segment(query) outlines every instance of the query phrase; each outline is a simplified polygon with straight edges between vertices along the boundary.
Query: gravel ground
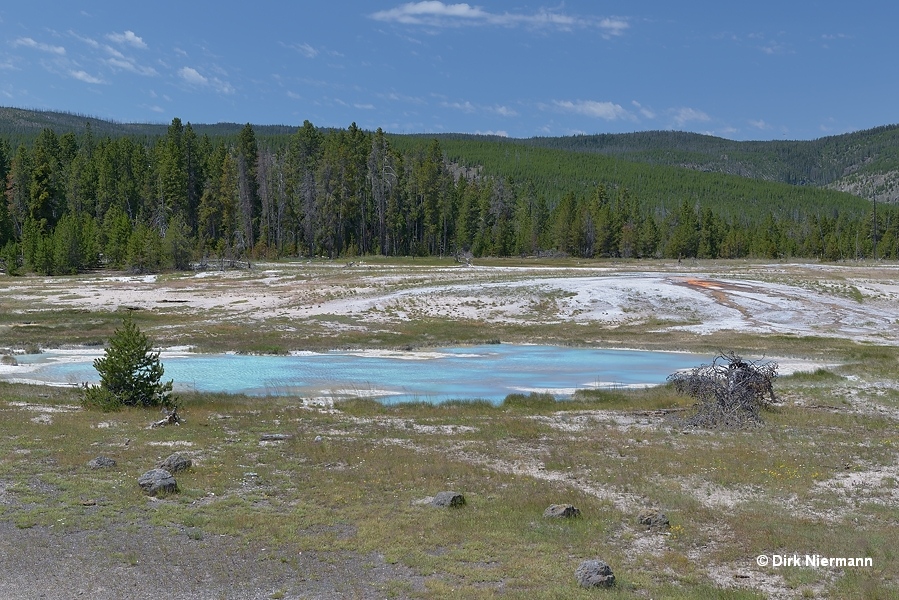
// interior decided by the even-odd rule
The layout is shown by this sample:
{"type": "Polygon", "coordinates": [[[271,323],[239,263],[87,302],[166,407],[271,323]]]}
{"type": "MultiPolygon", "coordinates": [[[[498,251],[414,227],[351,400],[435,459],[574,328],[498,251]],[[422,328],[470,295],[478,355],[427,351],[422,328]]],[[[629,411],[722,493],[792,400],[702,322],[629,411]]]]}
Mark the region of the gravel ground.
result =
{"type": "Polygon", "coordinates": [[[0,598],[67,600],[82,597],[94,600],[147,599],[235,599],[291,598],[304,599],[346,598],[384,598],[386,586],[392,589],[392,597],[402,597],[401,589],[422,589],[422,580],[400,566],[387,564],[382,555],[372,554],[302,552],[289,555],[259,547],[252,547],[224,536],[207,536],[196,541],[187,535],[144,526],[75,532],[56,532],[47,527],[18,528],[12,523],[0,521],[0,598]]]}

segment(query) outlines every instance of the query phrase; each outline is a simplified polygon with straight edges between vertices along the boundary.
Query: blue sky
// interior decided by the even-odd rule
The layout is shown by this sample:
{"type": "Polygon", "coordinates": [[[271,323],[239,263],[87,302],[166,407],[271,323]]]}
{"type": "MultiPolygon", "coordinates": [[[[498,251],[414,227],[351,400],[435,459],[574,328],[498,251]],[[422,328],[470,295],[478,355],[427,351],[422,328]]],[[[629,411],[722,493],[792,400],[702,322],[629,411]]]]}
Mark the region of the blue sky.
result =
{"type": "Polygon", "coordinates": [[[396,133],[465,132],[527,137],[671,129],[706,133],[732,139],[809,139],[899,122],[899,3],[863,0],[852,3],[781,0],[777,2],[566,1],[547,4],[485,0],[467,3],[387,0],[311,2],[158,1],[125,2],[21,0],[0,6],[0,105],[46,110],[61,110],[125,122],[223,122],[300,125],[306,119],[319,126],[379,128],[396,133]]]}

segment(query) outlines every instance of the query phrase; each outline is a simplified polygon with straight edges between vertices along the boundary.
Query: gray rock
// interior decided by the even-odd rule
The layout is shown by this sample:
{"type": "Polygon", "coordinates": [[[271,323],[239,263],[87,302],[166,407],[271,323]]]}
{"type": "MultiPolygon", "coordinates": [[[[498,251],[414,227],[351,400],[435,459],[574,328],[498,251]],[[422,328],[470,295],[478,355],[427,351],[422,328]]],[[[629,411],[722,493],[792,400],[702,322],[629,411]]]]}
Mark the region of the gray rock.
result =
{"type": "Polygon", "coordinates": [[[93,469],[109,468],[113,467],[117,464],[115,460],[104,456],[99,456],[87,462],[87,466],[93,469]]]}
{"type": "Polygon", "coordinates": [[[192,463],[191,459],[177,453],[171,455],[156,465],[158,469],[163,469],[172,474],[185,470],[191,467],[192,463]]]}
{"type": "Polygon", "coordinates": [[[437,494],[431,502],[432,506],[456,508],[466,505],[465,497],[459,493],[451,491],[442,491],[437,494]]]}
{"type": "Polygon", "coordinates": [[[153,469],[146,472],[138,478],[138,483],[144,492],[151,496],[155,496],[160,493],[173,493],[178,491],[176,480],[169,471],[162,469],[153,469]]]}
{"type": "Polygon", "coordinates": [[[670,524],[669,520],[666,514],[658,509],[642,509],[637,517],[639,524],[651,529],[661,529],[668,528],[670,524]]]}
{"type": "Polygon", "coordinates": [[[260,441],[284,441],[290,439],[291,435],[276,433],[265,433],[260,435],[260,441]]]}
{"type": "Polygon", "coordinates": [[[544,510],[543,516],[546,518],[571,518],[580,517],[580,510],[572,505],[570,504],[553,504],[544,510]]]}
{"type": "Polygon", "coordinates": [[[583,561],[576,570],[576,578],[579,585],[584,588],[599,587],[612,587],[615,583],[615,577],[609,565],[600,559],[583,561]]]}

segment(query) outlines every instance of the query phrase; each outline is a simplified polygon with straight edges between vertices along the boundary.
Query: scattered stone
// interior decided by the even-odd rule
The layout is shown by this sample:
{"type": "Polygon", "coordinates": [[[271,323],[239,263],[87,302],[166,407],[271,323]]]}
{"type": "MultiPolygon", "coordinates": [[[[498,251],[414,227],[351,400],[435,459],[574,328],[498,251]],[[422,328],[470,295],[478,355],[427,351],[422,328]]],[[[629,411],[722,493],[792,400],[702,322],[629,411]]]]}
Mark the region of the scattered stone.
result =
{"type": "Polygon", "coordinates": [[[159,468],[167,471],[172,474],[185,470],[191,467],[192,463],[191,459],[177,453],[171,455],[156,465],[159,468]]]}
{"type": "Polygon", "coordinates": [[[669,527],[670,525],[669,519],[665,513],[657,509],[648,509],[650,508],[641,510],[637,517],[639,524],[643,525],[650,529],[664,529],[669,527]]]}
{"type": "Polygon", "coordinates": [[[466,505],[465,497],[459,493],[451,491],[442,491],[437,494],[431,502],[432,506],[456,508],[466,505]]]}
{"type": "Polygon", "coordinates": [[[151,496],[155,496],[160,493],[173,493],[178,491],[176,480],[169,471],[162,469],[153,469],[146,472],[138,478],[138,483],[144,492],[151,496]]]}
{"type": "Polygon", "coordinates": [[[583,561],[576,570],[575,574],[579,585],[584,588],[599,587],[612,587],[615,582],[615,577],[609,565],[601,560],[597,559],[583,561]]]}
{"type": "Polygon", "coordinates": [[[551,504],[548,508],[547,507],[542,515],[546,518],[573,518],[580,517],[580,510],[572,505],[570,504],[551,504]]]}
{"type": "Polygon", "coordinates": [[[314,442],[317,443],[321,443],[323,440],[322,436],[318,435],[314,438],[314,442]]]}
{"type": "Polygon", "coordinates": [[[92,469],[111,468],[116,466],[117,464],[115,460],[104,456],[99,456],[87,462],[87,466],[92,469]]]}
{"type": "Polygon", "coordinates": [[[260,439],[262,441],[284,441],[290,438],[291,436],[285,434],[269,433],[261,434],[260,439]]]}

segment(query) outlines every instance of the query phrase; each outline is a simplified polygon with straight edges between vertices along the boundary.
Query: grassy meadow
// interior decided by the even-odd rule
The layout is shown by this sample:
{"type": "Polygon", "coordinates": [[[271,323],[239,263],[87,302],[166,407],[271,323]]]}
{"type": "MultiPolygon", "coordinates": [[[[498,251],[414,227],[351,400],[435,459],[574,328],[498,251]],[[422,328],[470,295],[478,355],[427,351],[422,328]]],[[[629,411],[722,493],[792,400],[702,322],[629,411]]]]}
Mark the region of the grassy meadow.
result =
{"type": "MultiPolygon", "coordinates": [[[[590,331],[550,319],[550,294],[529,309],[548,317],[518,324],[403,317],[395,327],[361,327],[366,315],[323,315],[299,323],[276,315],[260,323],[244,323],[221,307],[204,309],[206,319],[176,303],[132,311],[138,324],[157,341],[201,349],[272,353],[315,347],[419,347],[495,340],[583,344],[600,339],[610,346],[706,351],[726,348],[740,353],[817,359],[827,366],[776,379],[779,404],[764,413],[764,426],[740,431],[689,430],[680,425],[692,402],[669,389],[582,391],[562,402],[545,395],[511,396],[498,407],[479,401],[389,406],[361,398],[324,407],[293,397],[256,398],[223,394],[181,394],[184,425],[150,429],[158,414],[133,408],[111,413],[81,410],[78,389],[0,383],[0,521],[5,555],[37,553],[27,542],[37,532],[57,540],[82,536],[96,545],[91,554],[129,583],[151,562],[175,549],[205,577],[190,584],[204,597],[299,598],[322,597],[457,598],[899,598],[899,461],[899,347],[829,336],[758,335],[748,331],[699,334],[659,329],[658,321],[644,319],[590,331]],[[194,466],[176,475],[180,492],[150,500],[137,487],[136,477],[175,451],[191,457],[194,466]],[[757,556],[871,557],[873,567],[759,566],[757,556]],[[599,591],[578,588],[573,573],[581,561],[599,557],[613,568],[617,586],[599,591]],[[455,510],[432,507],[426,501],[444,489],[463,493],[468,504],[455,510]],[[570,503],[582,510],[580,519],[545,519],[543,510],[552,503],[570,503]],[[644,508],[662,509],[671,526],[649,531],[636,518],[644,508]],[[86,463],[100,454],[116,460],[115,468],[91,470],[86,463]]],[[[121,312],[75,306],[43,311],[59,298],[20,292],[1,296],[0,333],[5,347],[102,345],[121,320],[121,312]]],[[[363,288],[342,270],[298,274],[297,281],[340,279],[340,287],[307,289],[302,303],[363,288]]],[[[383,293],[434,283],[435,274],[418,277],[403,264],[383,266],[400,275],[383,293]]],[[[156,283],[174,289],[181,276],[171,275],[156,283]]],[[[86,559],[77,552],[67,558],[71,567],[86,559]]],[[[834,293],[845,294],[850,284],[840,281],[834,293]]]]}

